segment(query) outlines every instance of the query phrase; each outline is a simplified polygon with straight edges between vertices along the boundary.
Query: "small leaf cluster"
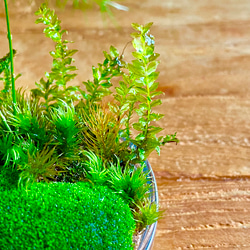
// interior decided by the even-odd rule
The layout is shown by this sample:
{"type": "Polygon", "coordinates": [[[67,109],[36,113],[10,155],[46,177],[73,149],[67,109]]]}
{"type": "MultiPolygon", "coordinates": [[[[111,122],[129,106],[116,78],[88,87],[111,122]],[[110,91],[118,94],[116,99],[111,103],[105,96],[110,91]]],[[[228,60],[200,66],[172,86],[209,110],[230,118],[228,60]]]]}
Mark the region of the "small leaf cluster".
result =
{"type": "MultiPolygon", "coordinates": [[[[10,64],[10,53],[7,54],[7,55],[0,59],[0,74],[4,73],[4,76],[0,78],[0,80],[4,82],[4,88],[1,92],[6,94],[10,92],[11,88],[11,81],[10,64]]],[[[13,54],[13,56],[16,52],[14,49],[13,54]]]]}
{"type": "Polygon", "coordinates": [[[76,91],[78,91],[78,87],[72,86],[67,86],[67,83],[73,79],[76,75],[73,71],[77,70],[76,66],[71,65],[74,61],[72,57],[78,50],[68,49],[67,45],[70,41],[63,40],[63,36],[66,31],[61,29],[60,21],[54,11],[47,8],[46,4],[42,4],[38,11],[34,14],[40,16],[36,21],[36,23],[43,23],[46,27],[44,30],[45,36],[50,38],[56,43],[55,50],[50,52],[51,57],[52,55],[53,61],[52,68],[50,73],[48,72],[45,73],[47,80],[41,78],[39,83],[36,83],[37,88],[32,90],[33,95],[38,98],[44,98],[44,104],[47,108],[52,103],[59,99],[69,102],[77,100],[78,96],[76,95],[76,91]]]}
{"type": "Polygon", "coordinates": [[[78,127],[77,120],[75,112],[75,109],[73,105],[67,105],[65,102],[64,105],[57,108],[52,108],[51,111],[51,123],[52,123],[54,127],[52,131],[53,137],[53,141],[55,141],[55,145],[57,146],[57,153],[65,158],[72,160],[77,157],[77,153],[79,149],[80,139],[78,139],[79,131],[80,133],[80,128],[78,127]]]}
{"type": "Polygon", "coordinates": [[[87,91],[82,91],[81,93],[85,100],[86,98],[86,104],[88,107],[103,100],[104,97],[112,94],[112,91],[110,89],[112,86],[111,80],[115,77],[121,76],[122,74],[121,67],[122,69],[124,63],[122,59],[123,58],[120,58],[118,50],[115,47],[111,46],[110,49],[110,54],[105,51],[103,52],[105,58],[103,62],[98,64],[98,67],[92,67],[93,79],[92,81],[89,80],[83,83],[87,91]]]}
{"type": "Polygon", "coordinates": [[[161,218],[163,217],[163,215],[164,211],[159,211],[157,205],[154,203],[150,204],[150,201],[148,200],[147,199],[146,204],[141,205],[137,205],[137,208],[139,209],[134,209],[133,211],[133,215],[136,222],[136,228],[139,232],[146,228],[147,225],[150,225],[156,222],[161,218]]]}
{"type": "Polygon", "coordinates": [[[54,147],[51,151],[49,148],[43,148],[43,150],[39,151],[34,150],[31,154],[28,150],[27,160],[26,164],[18,165],[18,170],[21,170],[18,183],[19,185],[27,187],[32,184],[39,181],[44,181],[49,182],[49,180],[54,180],[54,176],[58,175],[59,171],[56,169],[60,166],[58,162],[58,157],[53,156],[55,148],[54,147]]]}
{"type": "Polygon", "coordinates": [[[93,186],[87,183],[79,183],[75,184],[67,183],[55,183],[47,184],[39,183],[34,185],[27,191],[23,189],[7,190],[1,192],[0,208],[0,249],[75,249],[133,249],[132,235],[135,229],[135,223],[128,205],[116,194],[111,190],[104,186],[93,186]]]}
{"type": "Polygon", "coordinates": [[[91,183],[99,185],[106,185],[108,180],[108,170],[105,165],[102,159],[90,151],[85,151],[84,154],[86,156],[86,160],[83,163],[83,167],[85,174],[86,177],[91,183]]]}
{"type": "Polygon", "coordinates": [[[109,161],[113,161],[115,155],[119,155],[121,150],[124,150],[123,145],[119,140],[119,135],[121,127],[120,121],[114,116],[112,112],[110,112],[108,108],[97,106],[95,107],[91,106],[88,110],[84,109],[78,109],[79,120],[81,121],[82,127],[81,133],[81,137],[84,137],[84,142],[85,146],[84,147],[90,151],[94,152],[105,162],[109,161]]]}
{"type": "MultiPolygon", "coordinates": [[[[3,102],[5,98],[6,99],[9,94],[10,96],[12,86],[11,85],[11,75],[10,62],[11,64],[10,57],[10,53],[7,53],[7,55],[1,58],[0,59],[0,75],[3,74],[3,77],[0,77],[0,81],[3,81],[4,87],[1,91],[1,102],[3,102]]],[[[13,56],[17,55],[16,54],[16,50],[13,49],[13,56]]],[[[19,76],[20,78],[20,74],[15,77],[15,81],[19,76]]]]}
{"type": "Polygon", "coordinates": [[[117,164],[112,164],[110,170],[110,183],[112,188],[123,197],[124,200],[129,204],[131,208],[134,208],[135,204],[142,203],[147,199],[148,194],[151,187],[151,186],[148,182],[149,180],[147,176],[148,176],[148,172],[144,170],[144,163],[142,166],[135,168],[130,169],[132,168],[127,167],[123,169],[120,165],[120,163],[118,160],[117,164]]]}

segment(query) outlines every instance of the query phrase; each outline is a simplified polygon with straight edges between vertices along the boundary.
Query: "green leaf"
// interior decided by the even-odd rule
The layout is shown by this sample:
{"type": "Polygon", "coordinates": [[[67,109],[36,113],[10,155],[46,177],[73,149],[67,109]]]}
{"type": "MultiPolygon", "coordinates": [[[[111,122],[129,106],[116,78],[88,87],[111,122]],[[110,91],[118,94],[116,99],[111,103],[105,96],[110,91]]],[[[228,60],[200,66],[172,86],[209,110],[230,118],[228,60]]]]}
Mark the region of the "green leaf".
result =
{"type": "Polygon", "coordinates": [[[162,114],[152,113],[148,116],[150,117],[150,121],[157,121],[163,118],[165,116],[162,114]]]}
{"type": "Polygon", "coordinates": [[[73,79],[78,75],[76,74],[68,74],[64,77],[64,81],[68,82],[69,81],[73,79]]]}
{"type": "Polygon", "coordinates": [[[139,123],[140,123],[142,128],[145,128],[149,122],[148,121],[146,118],[142,117],[139,118],[139,123]]]}
{"type": "Polygon", "coordinates": [[[161,55],[157,53],[156,53],[152,53],[154,54],[150,55],[149,59],[148,57],[149,61],[150,62],[155,60],[161,55]]]}
{"type": "Polygon", "coordinates": [[[109,88],[113,85],[109,82],[105,82],[103,83],[102,83],[99,85],[105,88],[109,88]]]}
{"type": "Polygon", "coordinates": [[[140,38],[135,38],[132,42],[133,46],[136,50],[137,52],[142,53],[143,49],[143,46],[140,38]]]}
{"type": "Polygon", "coordinates": [[[145,155],[146,157],[146,151],[142,148],[140,148],[138,149],[139,153],[139,156],[141,160],[141,161],[145,161],[146,159],[145,155]]]}
{"type": "Polygon", "coordinates": [[[137,67],[131,64],[128,64],[128,68],[130,72],[131,73],[135,74],[135,75],[140,77],[143,76],[144,76],[145,70],[143,67],[137,67]]]}
{"type": "Polygon", "coordinates": [[[159,66],[159,61],[154,61],[150,62],[147,68],[147,75],[151,75],[150,74],[156,71],[158,64],[159,66]]]}
{"type": "Polygon", "coordinates": [[[138,86],[137,88],[137,86],[133,89],[135,89],[137,94],[146,95],[147,95],[147,90],[145,88],[141,87],[138,86]]]}
{"type": "Polygon", "coordinates": [[[135,140],[137,141],[141,141],[145,140],[145,135],[141,133],[140,134],[136,136],[135,140]]]}
{"type": "Polygon", "coordinates": [[[149,85],[150,96],[152,97],[152,95],[154,92],[158,87],[159,83],[157,82],[150,82],[149,85]]]}
{"type": "MultiPolygon", "coordinates": [[[[146,49],[146,53],[148,58],[150,58],[154,53],[154,47],[152,46],[148,46],[146,49]]],[[[153,42],[153,40],[150,40],[150,42],[153,42]]],[[[150,60],[153,61],[155,60],[150,60]]]]}
{"type": "Polygon", "coordinates": [[[142,130],[141,125],[140,123],[133,123],[132,125],[135,130],[140,131],[142,130]]]}
{"type": "Polygon", "coordinates": [[[110,46],[110,55],[115,58],[116,57],[120,56],[119,55],[119,52],[118,51],[114,46],[110,46]]]}
{"type": "Polygon", "coordinates": [[[128,91],[128,87],[124,82],[120,81],[119,82],[120,88],[125,91],[128,91]]]}
{"type": "Polygon", "coordinates": [[[157,96],[162,95],[164,93],[162,91],[159,91],[151,93],[151,98],[153,98],[157,96]]]}
{"type": "Polygon", "coordinates": [[[141,68],[143,73],[145,74],[145,68],[144,64],[142,60],[132,60],[133,67],[134,66],[138,68],[141,68]]]}
{"type": "Polygon", "coordinates": [[[140,77],[139,79],[134,80],[134,89],[133,87],[134,93],[136,93],[136,89],[135,91],[136,87],[144,87],[145,83],[144,80],[145,82],[145,78],[144,77],[140,77]]]}
{"type": "Polygon", "coordinates": [[[144,32],[148,32],[152,26],[153,24],[153,22],[150,22],[146,24],[143,28],[144,32]]]}
{"type": "Polygon", "coordinates": [[[107,61],[111,61],[112,59],[110,55],[105,51],[103,51],[103,53],[105,57],[107,60],[106,62],[106,60],[104,61],[106,64],[107,61]]]}
{"type": "Polygon", "coordinates": [[[139,106],[140,110],[144,110],[142,111],[147,110],[149,109],[149,108],[147,104],[148,103],[140,103],[139,106]]]}
{"type": "Polygon", "coordinates": [[[163,130],[163,128],[159,127],[153,127],[149,129],[148,134],[150,137],[151,137],[157,134],[163,130]]]}
{"type": "Polygon", "coordinates": [[[73,60],[72,58],[68,57],[69,58],[65,58],[63,61],[63,63],[64,65],[71,64],[73,60]]]}
{"type": "Polygon", "coordinates": [[[115,87],[117,94],[122,95],[124,95],[124,93],[123,89],[119,88],[120,87],[115,87]]]}
{"type": "Polygon", "coordinates": [[[156,147],[155,148],[155,149],[158,155],[160,155],[160,147],[158,146],[156,147]]]}
{"type": "Polygon", "coordinates": [[[131,53],[133,54],[132,55],[137,59],[142,60],[143,59],[143,55],[140,53],[136,51],[135,51],[131,53]]]}
{"type": "Polygon", "coordinates": [[[141,32],[142,30],[141,25],[140,25],[137,23],[132,23],[131,25],[133,29],[134,29],[141,32]]]}
{"type": "Polygon", "coordinates": [[[121,113],[125,113],[130,107],[130,104],[128,103],[126,103],[120,108],[121,112],[121,113]]]}
{"type": "Polygon", "coordinates": [[[158,77],[159,76],[159,72],[152,72],[152,73],[148,75],[148,79],[149,85],[150,87],[158,77]]]}
{"type": "Polygon", "coordinates": [[[64,71],[68,72],[77,70],[78,69],[74,66],[70,66],[66,67],[66,70],[64,71]]]}
{"type": "Polygon", "coordinates": [[[92,69],[93,76],[95,79],[99,79],[99,74],[98,69],[93,66],[92,69]]]}
{"type": "Polygon", "coordinates": [[[158,106],[162,104],[162,102],[159,98],[158,100],[155,100],[150,103],[151,108],[156,107],[154,106],[158,106]]]}
{"type": "Polygon", "coordinates": [[[131,33],[130,35],[133,39],[136,38],[140,37],[140,34],[136,32],[131,33]]]}
{"type": "Polygon", "coordinates": [[[44,97],[43,92],[39,89],[32,89],[31,91],[34,96],[39,97],[44,97]]]}

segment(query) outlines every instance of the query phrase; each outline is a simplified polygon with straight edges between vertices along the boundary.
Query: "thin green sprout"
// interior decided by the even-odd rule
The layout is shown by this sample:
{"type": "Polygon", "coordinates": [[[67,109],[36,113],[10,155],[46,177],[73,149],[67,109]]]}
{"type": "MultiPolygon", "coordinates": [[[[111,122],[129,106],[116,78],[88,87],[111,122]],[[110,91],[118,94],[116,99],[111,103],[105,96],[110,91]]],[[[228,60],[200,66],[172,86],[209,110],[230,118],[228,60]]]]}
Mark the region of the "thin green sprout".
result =
{"type": "Polygon", "coordinates": [[[11,73],[12,89],[12,93],[13,107],[14,115],[16,115],[16,95],[15,86],[14,71],[13,54],[12,42],[12,38],[10,29],[9,16],[7,0],[4,0],[5,6],[6,19],[7,27],[7,33],[9,44],[10,55],[11,65],[11,73]]]}

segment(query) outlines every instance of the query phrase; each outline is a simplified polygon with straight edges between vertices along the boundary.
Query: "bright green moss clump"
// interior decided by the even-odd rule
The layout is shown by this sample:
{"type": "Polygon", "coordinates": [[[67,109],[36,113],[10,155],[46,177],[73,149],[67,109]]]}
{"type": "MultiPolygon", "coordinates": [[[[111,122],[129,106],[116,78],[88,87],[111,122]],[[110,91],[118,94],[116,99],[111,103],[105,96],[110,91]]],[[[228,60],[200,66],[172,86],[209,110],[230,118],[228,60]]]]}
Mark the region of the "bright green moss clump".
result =
{"type": "Polygon", "coordinates": [[[0,196],[0,249],[58,249],[63,250],[74,249],[92,249],[96,250],[107,249],[133,249],[132,242],[132,236],[136,226],[129,208],[120,197],[104,186],[93,186],[87,183],[55,183],[45,184],[39,183],[32,186],[30,191],[18,190],[1,191],[0,196]]]}

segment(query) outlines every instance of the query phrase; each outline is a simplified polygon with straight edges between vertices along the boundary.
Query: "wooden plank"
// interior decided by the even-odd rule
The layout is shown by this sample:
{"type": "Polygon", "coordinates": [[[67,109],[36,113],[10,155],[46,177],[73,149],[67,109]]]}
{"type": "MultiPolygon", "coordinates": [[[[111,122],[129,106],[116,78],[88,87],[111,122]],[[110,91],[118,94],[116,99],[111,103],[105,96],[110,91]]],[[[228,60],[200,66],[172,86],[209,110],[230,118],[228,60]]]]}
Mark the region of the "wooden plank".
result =
{"type": "Polygon", "coordinates": [[[211,180],[203,178],[192,180],[186,179],[178,182],[161,177],[157,179],[160,192],[160,203],[162,209],[166,209],[164,218],[159,221],[155,242],[154,249],[246,249],[250,249],[250,241],[249,237],[250,229],[250,178],[246,179],[230,180],[211,180]]]}
{"type": "MultiPolygon", "coordinates": [[[[103,21],[95,9],[84,16],[78,11],[72,12],[70,8],[58,15],[63,19],[62,26],[70,31],[67,39],[76,41],[71,47],[79,50],[75,57],[79,75],[73,85],[91,78],[91,66],[103,60],[102,51],[108,49],[111,44],[117,47],[121,51],[130,39],[129,34],[132,30],[130,26],[131,22],[145,23],[153,21],[152,32],[156,38],[156,51],[161,54],[159,89],[165,93],[162,107],[157,110],[166,116],[159,124],[164,127],[167,134],[177,132],[181,141],[178,146],[170,144],[163,149],[159,158],[155,153],[149,159],[157,177],[161,207],[166,210],[165,217],[159,223],[153,250],[190,249],[250,249],[249,227],[250,177],[250,63],[249,48],[250,32],[249,0],[230,1],[226,0],[205,0],[201,1],[191,0],[150,0],[139,1],[125,0],[122,3],[130,8],[128,13],[114,11],[120,26],[118,30],[111,24],[103,25],[103,21]]],[[[17,86],[32,88],[49,68],[51,59],[48,53],[53,49],[53,44],[41,34],[42,26],[33,24],[36,18],[33,14],[37,7],[25,5],[23,1],[10,2],[11,20],[14,47],[19,51],[15,61],[15,72],[24,74],[17,82],[17,86]]],[[[6,54],[8,43],[6,39],[3,9],[0,8],[0,58],[6,54]]],[[[127,47],[125,57],[131,50],[131,46],[127,47]]]]}
{"type": "Polygon", "coordinates": [[[227,176],[250,175],[250,139],[249,135],[250,127],[250,100],[248,97],[228,96],[207,96],[199,97],[194,96],[190,97],[180,97],[164,99],[163,104],[157,111],[161,113],[165,113],[165,117],[157,124],[165,128],[165,133],[173,133],[177,131],[180,142],[178,145],[170,144],[163,148],[160,158],[155,152],[150,159],[151,164],[155,171],[163,171],[163,175],[182,176],[186,176],[190,175],[197,176],[227,176]]]}

